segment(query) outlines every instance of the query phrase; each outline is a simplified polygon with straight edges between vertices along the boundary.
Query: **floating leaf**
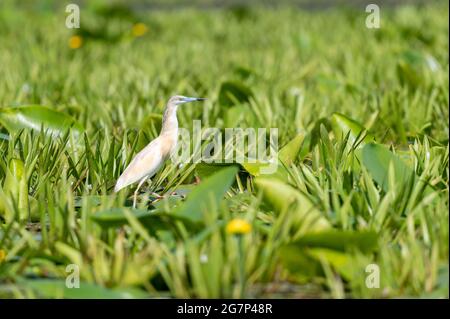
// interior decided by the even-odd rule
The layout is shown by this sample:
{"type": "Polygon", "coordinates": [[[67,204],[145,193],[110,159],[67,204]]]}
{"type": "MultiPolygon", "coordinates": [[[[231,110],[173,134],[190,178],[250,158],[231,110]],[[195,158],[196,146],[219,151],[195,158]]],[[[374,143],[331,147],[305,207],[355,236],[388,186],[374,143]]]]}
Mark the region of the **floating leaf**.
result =
{"type": "Polygon", "coordinates": [[[371,231],[362,231],[358,232],[352,231],[344,231],[330,230],[317,233],[306,234],[294,242],[288,245],[293,245],[300,249],[304,247],[316,247],[329,249],[343,252],[355,249],[365,253],[373,252],[377,244],[377,236],[375,232],[371,231]]]}
{"type": "Polygon", "coordinates": [[[282,180],[286,180],[288,174],[286,170],[283,166],[283,164],[276,160],[274,161],[264,161],[264,162],[256,160],[252,161],[247,160],[240,164],[248,173],[254,176],[265,176],[276,177],[282,180]]]}
{"type": "Polygon", "coordinates": [[[20,280],[19,283],[22,287],[33,289],[40,297],[47,298],[88,299],[123,299],[146,298],[150,296],[143,291],[138,289],[108,289],[91,283],[81,282],[79,288],[67,288],[65,280],[39,279],[27,280],[20,280]]]}
{"type": "Polygon", "coordinates": [[[104,228],[113,228],[128,224],[128,219],[125,213],[125,209],[136,218],[151,234],[155,234],[159,230],[166,230],[170,228],[170,223],[166,220],[164,220],[165,214],[161,212],[157,211],[149,211],[141,209],[117,208],[111,208],[96,213],[91,215],[91,219],[104,228]]]}
{"type": "Polygon", "coordinates": [[[366,134],[361,144],[368,143],[374,141],[374,136],[364,131],[366,131],[363,125],[356,121],[342,114],[338,113],[334,113],[331,117],[331,123],[334,133],[337,138],[344,138],[350,131],[349,140],[352,144],[360,134],[366,134]]]}
{"type": "Polygon", "coordinates": [[[152,210],[154,214],[155,214],[162,218],[167,217],[173,219],[175,217],[171,217],[165,214],[173,210],[175,206],[176,207],[179,206],[186,196],[180,192],[180,194],[177,190],[174,194],[170,191],[169,190],[167,193],[166,191],[164,198],[159,200],[155,201],[156,198],[152,198],[151,207],[155,209],[152,210]]]}
{"type": "Polygon", "coordinates": [[[289,185],[275,178],[267,178],[259,177],[255,179],[255,183],[258,189],[262,191],[264,200],[278,213],[286,209],[292,210],[291,216],[296,219],[298,226],[298,233],[304,232],[303,233],[319,231],[327,229],[331,227],[328,221],[306,196],[289,185]]]}
{"type": "Polygon", "coordinates": [[[261,175],[261,170],[265,168],[269,168],[270,167],[270,163],[262,162],[255,160],[254,162],[252,161],[245,161],[242,163],[241,164],[244,169],[250,174],[254,176],[258,176],[261,175]]]}
{"type": "Polygon", "coordinates": [[[299,154],[303,144],[304,138],[304,134],[298,134],[281,149],[278,154],[278,160],[272,161],[264,161],[264,162],[257,160],[251,161],[247,160],[240,164],[248,173],[254,176],[259,176],[263,175],[267,177],[267,176],[276,177],[282,180],[287,180],[288,173],[283,165],[290,165],[296,158],[299,154]]]}
{"type": "Polygon", "coordinates": [[[223,82],[220,88],[219,93],[219,104],[225,106],[231,106],[242,103],[248,102],[253,95],[252,91],[249,88],[242,84],[237,82],[233,82],[227,81],[228,82],[223,82]]]}
{"type": "Polygon", "coordinates": [[[300,150],[303,143],[305,137],[303,133],[301,133],[296,136],[290,141],[279,151],[279,155],[278,156],[280,161],[281,161],[286,165],[290,165],[296,158],[300,150]]]}
{"type": "Polygon", "coordinates": [[[113,195],[85,195],[83,196],[78,196],[74,198],[74,207],[76,208],[80,208],[82,207],[84,202],[86,202],[93,206],[98,206],[102,204],[102,202],[107,202],[113,199],[113,195]]]}
{"type": "Polygon", "coordinates": [[[61,135],[67,130],[71,128],[77,133],[81,133],[83,130],[82,126],[76,122],[73,118],[65,114],[47,107],[38,105],[32,105],[28,106],[24,106],[11,108],[0,108],[0,123],[10,132],[16,132],[22,129],[31,129],[36,131],[40,131],[42,127],[51,135],[61,135]]]}
{"type": "Polygon", "coordinates": [[[216,173],[221,169],[235,164],[217,163],[206,163],[202,162],[195,165],[195,171],[197,175],[200,179],[206,178],[216,173]]]}
{"type": "Polygon", "coordinates": [[[377,236],[375,232],[371,231],[353,232],[355,231],[339,231],[330,229],[325,231],[306,234],[295,241],[291,243],[281,246],[278,253],[282,264],[296,281],[302,282],[313,276],[319,275],[323,275],[321,262],[326,261],[346,279],[351,280],[353,275],[352,255],[348,253],[356,251],[367,253],[374,251],[377,245],[377,236]]]}
{"type": "Polygon", "coordinates": [[[204,212],[209,208],[211,208],[211,204],[217,207],[227,191],[231,186],[235,179],[235,176],[238,171],[238,166],[231,166],[220,170],[203,181],[190,193],[186,201],[181,205],[172,213],[170,215],[183,219],[194,224],[198,224],[204,220],[204,212]]]}
{"type": "Polygon", "coordinates": [[[332,266],[341,276],[347,280],[351,281],[355,266],[352,262],[353,257],[351,254],[347,253],[324,248],[307,248],[307,254],[319,262],[323,267],[322,263],[325,262],[332,266]]]}
{"type": "Polygon", "coordinates": [[[306,251],[299,251],[298,248],[292,245],[282,245],[278,250],[278,254],[281,264],[289,273],[289,279],[301,283],[305,283],[309,281],[311,277],[317,276],[322,273],[321,265],[316,259],[306,254],[306,251]]]}
{"type": "Polygon", "coordinates": [[[364,146],[362,150],[362,161],[374,180],[381,186],[383,190],[387,192],[389,189],[388,177],[389,171],[389,167],[392,163],[395,176],[395,181],[398,188],[408,182],[412,178],[416,177],[412,169],[409,167],[397,156],[391,152],[386,147],[372,143],[364,146]]]}
{"type": "Polygon", "coordinates": [[[182,184],[177,187],[173,189],[168,190],[167,194],[168,193],[176,196],[186,197],[189,193],[191,193],[194,188],[195,190],[196,185],[194,184],[182,184]]]}
{"type": "Polygon", "coordinates": [[[283,246],[280,249],[280,256],[281,264],[288,270],[290,275],[294,277],[294,281],[306,282],[310,281],[310,277],[317,276],[324,276],[325,274],[322,268],[322,262],[324,261],[330,264],[341,276],[347,280],[353,280],[354,266],[352,262],[352,255],[338,251],[322,248],[306,248],[299,250],[295,247],[292,246],[290,250],[283,246]],[[301,260],[301,264],[297,262],[301,260]]]}
{"type": "Polygon", "coordinates": [[[285,183],[276,179],[266,178],[260,177],[255,179],[255,183],[257,186],[263,193],[265,200],[275,209],[280,211],[291,204],[296,201],[300,193],[292,187],[285,183]]]}
{"type": "MultiPolygon", "coordinates": [[[[123,210],[127,208],[109,208],[111,209],[104,210],[97,212],[89,217],[98,224],[105,228],[110,227],[118,227],[127,224],[127,219],[123,211],[123,210]]],[[[147,218],[150,218],[150,213],[146,210],[141,210],[135,209],[131,212],[137,219],[141,221],[147,218]]]]}
{"type": "Polygon", "coordinates": [[[348,280],[352,280],[353,270],[354,266],[352,262],[353,256],[350,254],[323,248],[304,248],[300,250],[296,247],[292,245],[284,245],[279,248],[278,253],[282,267],[288,271],[289,279],[294,282],[305,283],[310,282],[312,277],[325,276],[322,263],[324,261],[328,263],[343,277],[348,280]]]}

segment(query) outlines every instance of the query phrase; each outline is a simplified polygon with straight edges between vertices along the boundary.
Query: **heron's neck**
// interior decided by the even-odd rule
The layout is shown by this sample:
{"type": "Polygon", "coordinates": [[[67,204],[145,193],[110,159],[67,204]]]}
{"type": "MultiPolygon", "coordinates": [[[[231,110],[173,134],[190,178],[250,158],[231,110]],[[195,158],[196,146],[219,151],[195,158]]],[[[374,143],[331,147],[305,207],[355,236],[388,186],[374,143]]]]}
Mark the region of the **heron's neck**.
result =
{"type": "Polygon", "coordinates": [[[162,126],[161,130],[160,135],[166,135],[177,134],[178,130],[177,111],[177,105],[168,105],[165,110],[162,121],[162,126]]]}

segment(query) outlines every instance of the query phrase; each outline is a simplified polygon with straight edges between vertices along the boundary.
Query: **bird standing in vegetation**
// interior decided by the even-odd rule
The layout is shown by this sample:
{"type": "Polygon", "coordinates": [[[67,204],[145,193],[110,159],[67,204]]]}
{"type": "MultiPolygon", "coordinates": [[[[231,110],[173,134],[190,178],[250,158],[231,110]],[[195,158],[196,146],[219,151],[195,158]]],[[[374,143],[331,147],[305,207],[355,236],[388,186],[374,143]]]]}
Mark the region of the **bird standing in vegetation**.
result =
{"type": "Polygon", "coordinates": [[[176,148],[178,136],[178,130],[177,109],[179,105],[189,102],[195,101],[206,100],[203,98],[188,97],[177,95],[171,97],[168,102],[165,109],[162,121],[162,126],[161,131],[158,137],[152,141],[136,155],[119,178],[116,183],[114,190],[116,192],[129,185],[139,181],[139,183],[134,193],[133,202],[134,209],[136,206],[138,192],[143,183],[157,172],[165,161],[176,148]]]}

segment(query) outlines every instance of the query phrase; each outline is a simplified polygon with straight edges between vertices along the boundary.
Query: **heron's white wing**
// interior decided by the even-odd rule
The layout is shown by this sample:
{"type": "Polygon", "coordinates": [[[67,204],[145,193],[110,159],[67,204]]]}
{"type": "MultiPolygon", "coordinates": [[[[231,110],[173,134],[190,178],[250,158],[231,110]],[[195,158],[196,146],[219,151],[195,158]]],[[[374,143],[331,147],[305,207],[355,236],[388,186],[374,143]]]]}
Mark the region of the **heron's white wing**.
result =
{"type": "Polygon", "coordinates": [[[116,184],[114,191],[117,192],[121,189],[127,186],[140,180],[146,176],[150,177],[156,173],[163,163],[163,159],[161,147],[161,142],[159,138],[154,140],[136,155],[119,178],[116,184]]]}

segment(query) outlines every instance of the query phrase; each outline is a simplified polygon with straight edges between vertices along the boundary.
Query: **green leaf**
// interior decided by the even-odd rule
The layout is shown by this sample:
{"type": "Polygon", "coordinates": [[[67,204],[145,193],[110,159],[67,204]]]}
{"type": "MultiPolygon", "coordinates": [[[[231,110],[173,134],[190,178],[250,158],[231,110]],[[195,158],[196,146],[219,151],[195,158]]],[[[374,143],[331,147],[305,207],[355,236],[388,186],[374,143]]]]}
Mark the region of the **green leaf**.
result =
{"type": "Polygon", "coordinates": [[[352,144],[360,134],[366,134],[361,144],[368,143],[374,141],[374,136],[364,131],[366,131],[364,126],[358,122],[342,114],[338,113],[333,113],[331,117],[331,122],[332,128],[336,137],[336,138],[340,139],[346,136],[350,131],[349,140],[352,144]]]}
{"type": "Polygon", "coordinates": [[[317,261],[322,267],[322,262],[326,262],[332,266],[341,276],[347,280],[352,281],[353,274],[355,267],[352,263],[353,256],[350,254],[324,248],[309,248],[306,253],[311,257],[317,261]]]}
{"type": "Polygon", "coordinates": [[[20,159],[12,158],[9,162],[3,186],[3,193],[7,196],[0,198],[0,214],[4,214],[7,221],[9,221],[13,218],[14,212],[10,210],[10,206],[6,204],[6,201],[12,197],[16,203],[20,215],[18,216],[20,220],[26,220],[29,216],[29,199],[27,178],[23,162],[20,159]]]}
{"type": "Polygon", "coordinates": [[[319,262],[314,258],[310,256],[304,251],[299,251],[298,248],[292,245],[282,245],[278,250],[278,256],[283,267],[288,270],[290,279],[297,282],[301,283],[305,283],[309,281],[311,277],[321,274],[321,266],[319,262]]]}
{"type": "Polygon", "coordinates": [[[254,176],[276,177],[281,180],[287,180],[288,173],[281,162],[277,161],[270,162],[268,161],[263,162],[256,160],[253,163],[247,160],[240,164],[248,173],[254,176]]]}
{"type": "Polygon", "coordinates": [[[262,168],[269,167],[270,164],[269,163],[261,162],[255,160],[255,162],[254,163],[246,161],[242,163],[241,164],[242,167],[250,174],[254,176],[259,176],[262,168]]]}
{"type": "Polygon", "coordinates": [[[324,126],[328,132],[329,131],[332,130],[331,123],[330,119],[328,117],[326,118],[320,118],[316,120],[310,134],[309,135],[309,150],[311,150],[318,144],[321,139],[321,131],[322,131],[321,127],[324,126]]]}
{"type": "Polygon", "coordinates": [[[414,67],[410,64],[409,64],[404,61],[400,61],[397,63],[396,72],[397,70],[397,75],[401,84],[410,86],[410,87],[415,89],[416,88],[424,82],[421,74],[419,70],[415,67],[414,67]]]}
{"type": "Polygon", "coordinates": [[[26,279],[27,280],[20,280],[19,283],[23,287],[32,289],[40,296],[44,298],[56,298],[79,299],[79,298],[86,299],[123,299],[146,298],[150,296],[143,291],[138,289],[108,289],[91,283],[81,282],[79,288],[67,288],[65,280],[37,279],[30,280],[26,279]]]}
{"type": "MultiPolygon", "coordinates": [[[[101,226],[106,228],[111,227],[118,227],[127,224],[127,219],[124,213],[125,208],[111,208],[97,212],[90,216],[91,219],[101,226]]],[[[146,210],[133,209],[131,213],[140,221],[142,222],[144,219],[151,218],[150,213],[146,210]]]]}
{"type": "Polygon", "coordinates": [[[375,250],[377,246],[377,236],[375,232],[371,231],[364,231],[360,232],[350,231],[339,231],[330,229],[325,231],[306,234],[295,241],[288,244],[282,245],[279,249],[279,254],[280,260],[285,269],[287,269],[292,279],[299,282],[306,282],[310,277],[323,275],[321,261],[326,261],[346,279],[351,280],[354,274],[354,266],[352,263],[352,252],[359,251],[363,253],[369,253],[375,250]]]}
{"type": "Polygon", "coordinates": [[[303,230],[304,233],[311,232],[320,231],[331,228],[331,226],[328,221],[306,196],[289,185],[275,178],[267,178],[259,177],[255,179],[255,183],[258,189],[262,191],[265,202],[274,209],[277,214],[286,209],[289,209],[293,212],[288,215],[297,220],[299,230],[303,230]]]}
{"type": "Polygon", "coordinates": [[[383,146],[372,143],[364,146],[362,150],[362,161],[365,166],[372,177],[382,188],[386,193],[390,188],[388,181],[389,166],[393,164],[393,168],[395,176],[396,187],[400,187],[406,183],[412,178],[417,177],[412,169],[405,164],[402,160],[383,146]]]}
{"type": "Polygon", "coordinates": [[[201,162],[195,165],[195,173],[202,179],[206,178],[216,173],[221,169],[230,166],[235,166],[234,164],[230,163],[231,164],[223,163],[207,163],[201,162]]]}
{"type": "Polygon", "coordinates": [[[400,81],[403,85],[407,85],[413,88],[417,88],[417,87],[426,83],[427,78],[436,76],[433,74],[441,70],[441,67],[435,58],[431,55],[422,53],[423,52],[409,50],[403,53],[400,58],[397,64],[397,75],[400,81]]]}
{"type": "Polygon", "coordinates": [[[240,164],[248,173],[254,176],[261,176],[261,175],[279,178],[281,180],[287,180],[288,173],[283,165],[291,165],[296,158],[299,154],[303,144],[304,138],[304,134],[298,134],[281,149],[278,154],[278,162],[262,162],[255,159],[253,163],[247,160],[240,164]],[[276,167],[272,166],[276,165],[276,167]]]}
{"type": "Polygon", "coordinates": [[[292,164],[294,160],[295,160],[300,150],[303,143],[305,137],[303,133],[301,133],[296,136],[283,147],[279,152],[278,159],[286,165],[288,165],[292,164]]]}
{"type": "Polygon", "coordinates": [[[240,83],[227,81],[222,83],[219,91],[219,95],[218,99],[220,105],[225,106],[232,106],[237,104],[244,103],[248,102],[253,95],[251,89],[240,83]]]}
{"type": "Polygon", "coordinates": [[[377,242],[377,236],[375,232],[371,231],[362,231],[358,232],[352,231],[343,231],[329,230],[323,232],[307,234],[290,244],[295,246],[299,249],[306,247],[316,247],[325,248],[333,250],[345,252],[354,249],[358,250],[364,253],[372,252],[376,248],[377,242]]]}
{"type": "Polygon", "coordinates": [[[255,183],[258,189],[262,191],[265,201],[273,208],[280,211],[284,209],[291,204],[296,201],[300,193],[292,187],[285,183],[276,179],[267,178],[261,177],[255,178],[255,183]]]}
{"type": "Polygon", "coordinates": [[[301,250],[294,246],[290,245],[284,245],[279,248],[278,253],[280,261],[284,268],[288,271],[289,279],[295,282],[303,283],[307,283],[311,281],[311,278],[316,278],[319,276],[325,276],[321,262],[324,261],[329,263],[341,276],[350,281],[353,279],[354,266],[352,263],[353,256],[349,254],[324,248],[305,248],[301,250]]]}
{"type": "Polygon", "coordinates": [[[91,219],[103,228],[115,228],[124,225],[128,224],[128,219],[125,213],[125,209],[136,218],[151,234],[155,234],[157,231],[170,229],[171,224],[169,219],[172,218],[171,216],[159,211],[149,211],[142,209],[116,208],[111,208],[96,213],[90,216],[91,219]]]}
{"type": "MultiPolygon", "coordinates": [[[[224,120],[224,128],[231,128],[238,127],[240,124],[244,127],[256,127],[258,122],[257,118],[252,110],[250,110],[248,106],[243,104],[239,104],[228,108],[224,108],[222,111],[222,115],[224,120]]],[[[222,134],[225,134],[223,129],[222,134]]]]}
{"type": "Polygon", "coordinates": [[[113,195],[86,195],[82,196],[78,196],[74,198],[74,207],[76,208],[80,208],[83,206],[84,202],[86,202],[93,206],[98,206],[102,204],[102,202],[107,202],[113,199],[113,195]]]}
{"type": "Polygon", "coordinates": [[[80,266],[83,264],[83,260],[82,253],[78,250],[76,248],[72,247],[69,245],[60,241],[56,241],[58,242],[55,242],[55,248],[59,254],[63,255],[65,257],[70,260],[71,263],[76,264],[80,266]]]}
{"type": "Polygon", "coordinates": [[[0,123],[10,132],[16,132],[22,129],[31,129],[36,131],[40,131],[42,127],[51,135],[61,135],[70,128],[76,133],[80,133],[84,131],[83,127],[79,124],[71,117],[65,114],[47,107],[38,105],[32,105],[28,106],[25,106],[9,108],[0,108],[0,123]]]}
{"type": "Polygon", "coordinates": [[[184,203],[174,210],[170,215],[177,217],[194,224],[201,223],[204,219],[204,213],[211,209],[211,206],[218,208],[220,202],[229,188],[230,188],[235,179],[235,176],[238,171],[238,166],[231,166],[220,170],[203,181],[191,192],[184,203]]]}

